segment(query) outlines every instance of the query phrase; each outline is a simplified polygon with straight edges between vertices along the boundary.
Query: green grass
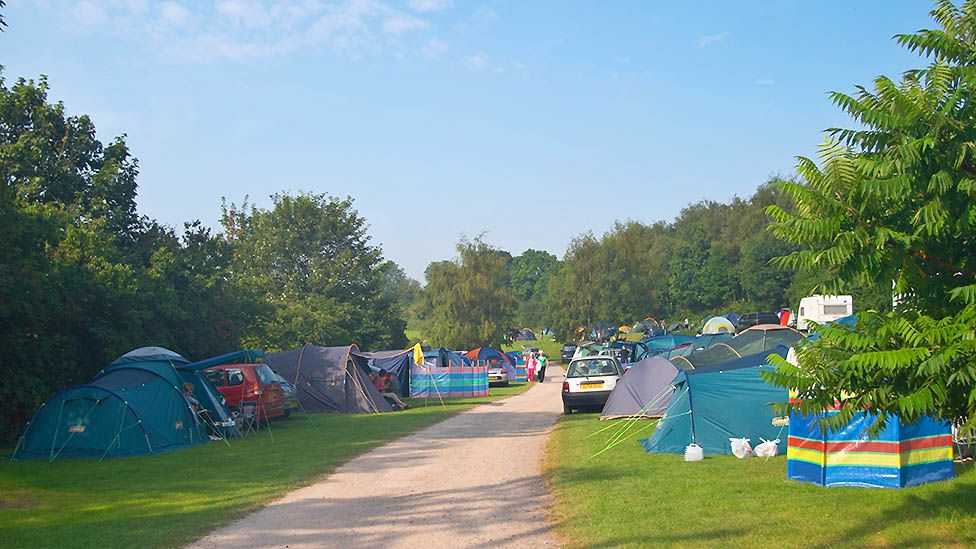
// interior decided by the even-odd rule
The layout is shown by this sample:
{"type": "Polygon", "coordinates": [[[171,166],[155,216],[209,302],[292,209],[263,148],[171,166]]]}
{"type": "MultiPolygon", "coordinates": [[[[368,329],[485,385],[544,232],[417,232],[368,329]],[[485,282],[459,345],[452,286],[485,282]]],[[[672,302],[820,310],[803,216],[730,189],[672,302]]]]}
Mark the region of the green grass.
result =
{"type": "Polygon", "coordinates": [[[388,441],[429,426],[481,402],[497,400],[528,390],[529,384],[492,388],[490,397],[448,400],[446,408],[435,402],[412,401],[413,408],[404,412],[378,415],[311,414],[308,420],[302,413],[271,423],[274,442],[266,431],[228,445],[215,443],[157,456],[108,460],[59,460],[52,463],[32,461],[10,462],[8,448],[0,465],[0,546],[9,547],[169,547],[183,545],[294,489],[324,477],[341,464],[388,441]]]}
{"type": "Polygon", "coordinates": [[[950,482],[939,482],[901,490],[821,487],[785,480],[786,457],[740,460],[732,456],[707,456],[704,462],[684,463],[682,455],[646,454],[631,435],[628,441],[593,459],[589,457],[601,450],[615,428],[589,438],[584,438],[607,425],[594,415],[574,415],[561,419],[549,441],[544,473],[557,502],[552,510],[559,532],[568,546],[583,547],[681,545],[704,546],[974,546],[976,539],[976,472],[971,464],[956,466],[957,478],[950,482]]]}

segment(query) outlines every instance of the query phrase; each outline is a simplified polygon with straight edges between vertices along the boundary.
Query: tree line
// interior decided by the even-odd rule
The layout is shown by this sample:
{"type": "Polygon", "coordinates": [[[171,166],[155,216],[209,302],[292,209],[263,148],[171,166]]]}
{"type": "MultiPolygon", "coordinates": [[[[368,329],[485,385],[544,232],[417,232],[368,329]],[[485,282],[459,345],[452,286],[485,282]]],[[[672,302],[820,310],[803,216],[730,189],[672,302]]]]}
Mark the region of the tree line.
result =
{"type": "MultiPolygon", "coordinates": [[[[701,318],[709,313],[772,311],[785,307],[795,308],[799,300],[827,280],[828,272],[804,271],[772,261],[799,248],[767,231],[769,220],[765,210],[772,206],[791,212],[793,202],[772,178],[746,199],[736,197],[727,202],[705,200],[685,207],[673,221],[647,224],[634,220],[618,222],[602,236],[585,233],[572,240],[562,260],[547,252],[529,249],[516,257],[479,239],[460,241],[456,260],[432,262],[425,272],[426,284],[413,306],[412,322],[434,341],[459,348],[502,343],[514,327],[551,328],[558,338],[571,339],[579,329],[604,324],[630,323],[647,317],[675,321],[701,318]]],[[[868,291],[862,285],[856,288],[860,306],[884,308],[887,296],[882,292],[868,291]]]]}
{"type": "Polygon", "coordinates": [[[0,366],[1,441],[17,434],[37,406],[58,389],[87,381],[113,359],[136,347],[154,345],[167,347],[195,360],[247,347],[279,351],[308,343],[335,345],[355,342],[367,349],[402,348],[406,343],[401,298],[402,269],[382,257],[380,248],[370,242],[364,218],[354,209],[352,200],[320,194],[275,195],[269,208],[223,204],[221,233],[215,233],[198,221],[189,221],[179,231],[136,212],[138,165],[122,136],[104,144],[96,138],[95,125],[87,115],[69,116],[63,104],[48,101],[48,80],[18,80],[9,87],[0,73],[0,337],[5,354],[0,366]]]}

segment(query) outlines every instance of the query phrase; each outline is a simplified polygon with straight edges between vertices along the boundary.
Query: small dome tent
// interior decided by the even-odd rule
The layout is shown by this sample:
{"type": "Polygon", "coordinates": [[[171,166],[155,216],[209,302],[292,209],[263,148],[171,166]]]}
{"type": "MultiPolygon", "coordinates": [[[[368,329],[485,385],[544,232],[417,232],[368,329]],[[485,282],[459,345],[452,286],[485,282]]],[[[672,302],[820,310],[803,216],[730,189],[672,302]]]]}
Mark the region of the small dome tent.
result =
{"type": "Polygon", "coordinates": [[[708,320],[704,325],[701,332],[703,335],[723,333],[735,333],[735,328],[732,322],[724,317],[717,316],[708,320]]]}
{"type": "Polygon", "coordinates": [[[671,401],[673,390],[672,382],[680,370],[670,362],[662,357],[655,356],[643,359],[631,366],[617,382],[608,399],[601,414],[601,419],[631,418],[635,419],[659,417],[663,415],[671,401]]]}

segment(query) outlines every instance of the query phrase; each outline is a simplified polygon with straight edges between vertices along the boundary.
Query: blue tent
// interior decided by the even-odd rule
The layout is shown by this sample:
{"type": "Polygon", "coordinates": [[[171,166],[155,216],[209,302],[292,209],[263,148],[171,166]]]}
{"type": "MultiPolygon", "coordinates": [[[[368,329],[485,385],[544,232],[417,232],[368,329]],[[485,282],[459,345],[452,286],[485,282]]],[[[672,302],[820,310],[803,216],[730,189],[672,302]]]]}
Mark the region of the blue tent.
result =
{"type": "Polygon", "coordinates": [[[685,343],[691,342],[694,338],[686,335],[672,334],[643,339],[642,342],[648,350],[645,356],[654,356],[668,352],[685,343]]]}
{"type": "Polygon", "coordinates": [[[640,441],[647,452],[670,453],[683,453],[687,445],[694,442],[702,445],[706,454],[731,454],[729,438],[749,438],[754,446],[762,438],[768,440],[779,439],[780,453],[785,452],[787,435],[785,418],[776,417],[770,403],[788,401],[788,390],[765,383],[760,373],[773,369],[766,360],[773,354],[784,357],[789,349],[781,345],[771,350],[730,361],[679,372],[672,381],[675,387],[671,402],[653,434],[648,438],[640,441]]]}
{"type": "Polygon", "coordinates": [[[471,360],[496,363],[505,369],[508,375],[508,380],[515,380],[517,376],[515,367],[509,356],[499,350],[486,347],[480,347],[469,351],[464,355],[471,360]]]}
{"type": "Polygon", "coordinates": [[[616,348],[627,349],[629,355],[629,359],[627,362],[632,363],[637,362],[650,355],[649,349],[644,342],[640,342],[617,340],[611,344],[611,347],[616,348]]]}
{"type": "Polygon", "coordinates": [[[460,366],[472,366],[472,361],[464,355],[443,347],[433,348],[428,351],[424,352],[425,361],[433,364],[437,367],[460,366]]]}
{"type": "Polygon", "coordinates": [[[384,370],[391,374],[394,380],[394,392],[402,396],[410,396],[410,374],[414,364],[412,348],[407,350],[380,351],[374,352],[359,352],[353,353],[366,359],[369,366],[374,370],[384,370]]]}
{"type": "Polygon", "coordinates": [[[733,338],[733,334],[727,333],[720,333],[716,334],[708,334],[702,335],[692,338],[688,345],[681,347],[677,347],[664,355],[666,358],[670,359],[679,356],[689,356],[708,349],[717,344],[725,342],[733,338]]]}

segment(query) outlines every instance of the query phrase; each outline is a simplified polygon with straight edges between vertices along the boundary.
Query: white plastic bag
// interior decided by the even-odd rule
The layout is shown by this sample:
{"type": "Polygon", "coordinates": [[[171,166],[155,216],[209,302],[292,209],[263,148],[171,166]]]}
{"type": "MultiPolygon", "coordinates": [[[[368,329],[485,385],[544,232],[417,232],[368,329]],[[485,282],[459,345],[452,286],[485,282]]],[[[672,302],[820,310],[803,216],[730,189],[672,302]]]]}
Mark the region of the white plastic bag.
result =
{"type": "Polygon", "coordinates": [[[754,457],[753,449],[749,443],[750,439],[746,438],[730,438],[732,452],[736,457],[741,458],[754,457]]]}
{"type": "Polygon", "coordinates": [[[754,452],[757,457],[763,457],[767,458],[776,457],[778,454],[778,445],[781,441],[778,439],[768,441],[761,438],[761,444],[757,445],[754,452]]]}

